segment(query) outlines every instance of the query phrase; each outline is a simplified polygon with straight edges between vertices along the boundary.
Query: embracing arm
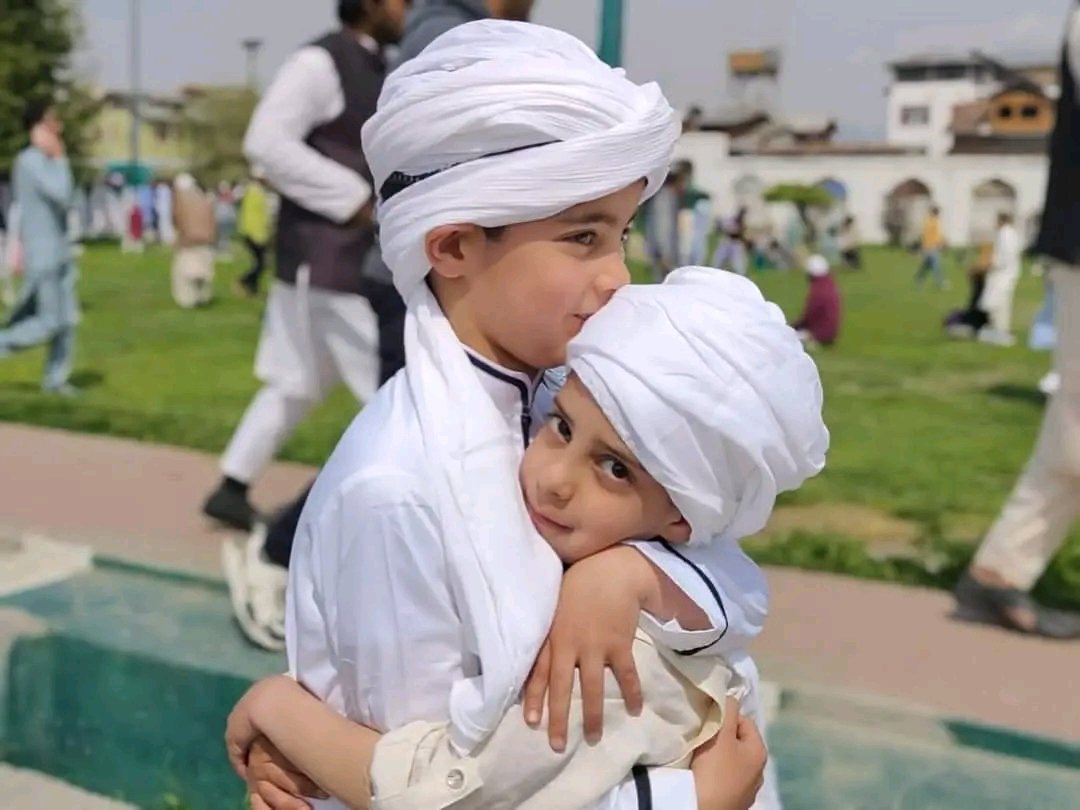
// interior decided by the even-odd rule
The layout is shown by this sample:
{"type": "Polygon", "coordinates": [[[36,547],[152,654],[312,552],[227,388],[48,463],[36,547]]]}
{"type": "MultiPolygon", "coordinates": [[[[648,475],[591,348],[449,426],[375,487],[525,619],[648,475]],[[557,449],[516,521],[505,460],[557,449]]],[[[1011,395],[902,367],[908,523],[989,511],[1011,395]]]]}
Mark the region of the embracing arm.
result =
{"type": "MultiPolygon", "coordinates": [[[[243,754],[245,737],[265,736],[289,762],[292,769],[306,775],[314,783],[352,808],[367,810],[371,807],[372,792],[370,771],[380,734],[339,715],[286,675],[264,679],[254,686],[235,708],[229,720],[227,735],[230,758],[239,772],[246,776],[247,757],[243,754]]],[[[261,774],[252,774],[249,781],[259,781],[261,774]]]]}

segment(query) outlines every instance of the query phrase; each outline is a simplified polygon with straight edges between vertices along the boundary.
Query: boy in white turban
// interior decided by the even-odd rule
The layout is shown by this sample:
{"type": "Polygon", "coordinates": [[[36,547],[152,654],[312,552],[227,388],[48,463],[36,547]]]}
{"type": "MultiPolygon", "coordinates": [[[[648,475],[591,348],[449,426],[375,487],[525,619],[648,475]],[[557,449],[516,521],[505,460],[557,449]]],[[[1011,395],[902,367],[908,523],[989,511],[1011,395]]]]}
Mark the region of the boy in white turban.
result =
{"type": "MultiPolygon", "coordinates": [[[[459,758],[478,753],[517,702],[534,663],[549,683],[552,747],[567,749],[566,719],[576,669],[580,674],[586,739],[597,742],[604,714],[603,670],[610,666],[633,713],[641,702],[631,649],[638,619],[661,646],[688,654],[723,654],[740,649],[761,629],[766,599],[763,576],[733,543],[716,544],[699,564],[656,543],[607,549],[563,571],[559,559],[534,528],[516,479],[528,440],[542,369],[565,363],[567,344],[629,278],[621,247],[635,209],[663,182],[679,129],[674,113],[655,85],[636,86],[569,35],[537,26],[483,21],[454,29],[388,78],[376,114],[364,128],[365,151],[378,188],[382,251],[407,306],[406,369],[386,385],[351,426],[322,472],[301,519],[291,565],[287,632],[290,674],[363,736],[366,748],[323,754],[311,775],[328,784],[323,768],[344,757],[354,783],[333,789],[360,802],[372,792],[370,764],[379,735],[420,722],[443,724],[451,752],[459,758]]],[[[762,764],[708,749],[709,766],[694,771],[658,768],[615,782],[597,780],[606,807],[637,807],[643,790],[662,807],[719,807],[722,788],[752,789],[762,764]]],[[[284,753],[296,760],[327,740],[301,722],[284,753]]],[[[440,782],[458,798],[479,788],[477,773],[457,767],[440,782]]],[[[243,769],[251,736],[230,735],[233,760],[243,769]]],[[[754,751],[754,739],[731,733],[730,751],[754,751]]],[[[445,806],[457,799],[442,797],[426,806],[445,806]]]]}
{"type": "MultiPolygon", "coordinates": [[[[699,267],[673,272],[662,286],[624,287],[585,326],[567,349],[571,376],[556,397],[548,421],[524,453],[519,482],[531,523],[564,563],[570,564],[635,539],[663,546],[692,562],[763,528],[779,492],[793,490],[822,468],[829,437],[821,418],[822,392],[817,369],[777,307],[765,301],[754,284],[742,278],[699,267]]],[[[441,806],[528,808],[596,806],[608,783],[635,765],[679,763],[720,727],[714,704],[745,687],[721,659],[668,656],[640,632],[635,651],[647,696],[643,715],[630,720],[618,699],[610,701],[605,714],[607,735],[599,747],[588,747],[577,733],[567,751],[556,755],[513,709],[472,757],[460,758],[452,748],[446,724],[416,723],[382,737],[374,760],[375,807],[424,808],[441,806]],[[460,773],[470,789],[447,787],[447,774],[460,773]]],[[[299,722],[309,723],[329,747],[350,750],[365,732],[319,704],[290,678],[268,681],[250,704],[251,721],[283,747],[299,722]]],[[[349,776],[320,766],[313,750],[296,762],[332,791],[349,789],[349,776]]]]}

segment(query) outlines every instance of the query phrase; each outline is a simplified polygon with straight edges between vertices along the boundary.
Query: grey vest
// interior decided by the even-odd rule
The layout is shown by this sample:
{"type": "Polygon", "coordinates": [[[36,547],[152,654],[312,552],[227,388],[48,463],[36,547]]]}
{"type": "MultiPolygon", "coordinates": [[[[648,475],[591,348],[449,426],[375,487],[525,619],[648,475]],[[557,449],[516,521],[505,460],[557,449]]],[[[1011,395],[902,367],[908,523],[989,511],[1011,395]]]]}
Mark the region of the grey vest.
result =
{"type": "MultiPolygon", "coordinates": [[[[310,282],[313,288],[364,295],[367,282],[363,278],[362,268],[375,239],[373,228],[338,224],[319,214],[307,210],[287,198],[282,198],[276,238],[277,276],[283,282],[295,284],[299,267],[306,265],[310,268],[310,282]]],[[[361,149],[361,127],[376,110],[378,97],[386,74],[386,68],[381,56],[370,52],[351,33],[340,31],[327,35],[312,45],[326,49],[332,58],[340,80],[345,102],[343,113],[336,119],[315,129],[306,140],[307,144],[324,156],[360,174],[371,184],[372,178],[361,149]]]]}

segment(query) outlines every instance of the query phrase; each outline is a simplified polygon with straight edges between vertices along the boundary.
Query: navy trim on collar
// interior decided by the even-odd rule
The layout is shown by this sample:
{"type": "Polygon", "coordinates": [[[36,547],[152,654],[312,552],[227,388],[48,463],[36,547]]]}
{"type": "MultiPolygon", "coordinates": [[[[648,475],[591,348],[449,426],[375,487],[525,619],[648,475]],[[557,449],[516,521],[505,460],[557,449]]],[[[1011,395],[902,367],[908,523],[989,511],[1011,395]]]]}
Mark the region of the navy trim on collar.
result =
{"type": "Polygon", "coordinates": [[[724,620],[724,628],[716,639],[708,644],[698,648],[684,651],[675,650],[678,655],[691,656],[701,652],[715,645],[726,635],[730,625],[725,605],[719,592],[709,577],[701,568],[691,561],[668,541],[660,540],[661,545],[668,551],[673,554],[689,566],[703,581],[716,601],[718,605],[724,620]]]}
{"type": "Polygon", "coordinates": [[[514,386],[520,393],[522,400],[522,407],[521,424],[524,445],[527,447],[529,443],[532,421],[531,409],[532,401],[543,375],[541,373],[531,388],[521,380],[492,365],[470,352],[465,352],[471,364],[477,369],[500,381],[514,386]]]}

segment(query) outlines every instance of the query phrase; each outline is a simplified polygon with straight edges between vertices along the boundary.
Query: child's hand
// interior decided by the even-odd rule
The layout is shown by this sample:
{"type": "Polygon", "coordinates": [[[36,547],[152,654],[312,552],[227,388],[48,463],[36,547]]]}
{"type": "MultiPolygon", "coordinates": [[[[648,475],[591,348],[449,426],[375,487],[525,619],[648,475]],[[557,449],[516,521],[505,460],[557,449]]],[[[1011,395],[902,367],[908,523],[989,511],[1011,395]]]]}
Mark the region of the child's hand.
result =
{"type": "Polygon", "coordinates": [[[748,810],[753,804],[764,782],[764,772],[768,756],[767,748],[753,721],[741,715],[738,702],[733,698],[727,698],[724,725],[715,737],[703,745],[694,753],[692,767],[700,810],[748,810]]]}
{"type": "Polygon", "coordinates": [[[632,646],[640,610],[646,598],[647,578],[652,575],[651,566],[640,553],[629,547],[621,546],[604,551],[576,563],[564,574],[556,614],[548,637],[526,685],[523,702],[526,720],[533,728],[539,724],[546,692],[548,696],[548,738],[554,751],[565,749],[575,669],[580,670],[581,693],[585,738],[590,744],[599,741],[603,732],[604,670],[610,666],[620,687],[629,713],[636,716],[642,710],[642,692],[632,654],[632,646]]]}
{"type": "Polygon", "coordinates": [[[310,805],[303,797],[325,799],[330,797],[305,775],[299,772],[266,737],[257,737],[250,746],[247,763],[247,783],[252,810],[311,810],[310,805]]]}

